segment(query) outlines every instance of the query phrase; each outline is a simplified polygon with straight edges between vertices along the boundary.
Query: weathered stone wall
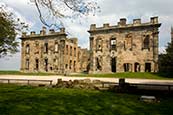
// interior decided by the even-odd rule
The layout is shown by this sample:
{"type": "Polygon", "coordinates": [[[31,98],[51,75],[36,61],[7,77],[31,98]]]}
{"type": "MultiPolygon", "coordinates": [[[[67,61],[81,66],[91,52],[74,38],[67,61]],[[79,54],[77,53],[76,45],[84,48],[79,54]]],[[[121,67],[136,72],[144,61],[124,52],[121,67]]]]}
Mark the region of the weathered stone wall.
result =
{"type": "Polygon", "coordinates": [[[151,21],[147,23],[141,23],[141,19],[135,19],[133,23],[134,24],[126,24],[126,19],[120,19],[120,21],[117,26],[110,26],[109,24],[105,24],[101,27],[96,28],[96,24],[92,24],[89,31],[90,35],[90,53],[91,51],[90,60],[91,61],[90,68],[90,73],[101,73],[122,72],[142,72],[146,71],[151,72],[157,72],[158,70],[158,32],[159,34],[158,28],[162,25],[158,23],[158,19],[159,18],[155,17],[150,19],[152,20],[151,21]]]}
{"type": "Polygon", "coordinates": [[[31,32],[31,34],[30,35],[26,35],[26,33],[21,37],[22,43],[22,50],[21,55],[22,53],[21,64],[21,71],[26,72],[48,72],[60,74],[64,73],[79,72],[81,71],[78,65],[79,65],[78,58],[78,40],[79,39],[75,38],[68,39],[64,28],[61,29],[60,32],[54,32],[54,30],[49,30],[49,32],[47,35],[44,27],[40,32],[40,34],[35,34],[35,32],[31,32]]]}

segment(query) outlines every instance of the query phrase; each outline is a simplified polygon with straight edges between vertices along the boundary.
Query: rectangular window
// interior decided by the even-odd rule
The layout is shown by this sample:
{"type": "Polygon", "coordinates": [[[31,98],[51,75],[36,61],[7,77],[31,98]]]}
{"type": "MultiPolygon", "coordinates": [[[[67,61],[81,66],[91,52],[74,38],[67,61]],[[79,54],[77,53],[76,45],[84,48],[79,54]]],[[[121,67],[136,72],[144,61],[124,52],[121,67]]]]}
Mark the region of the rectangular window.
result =
{"type": "Polygon", "coordinates": [[[110,42],[111,50],[116,50],[116,41],[117,43],[116,38],[112,38],[110,42]]]}
{"type": "Polygon", "coordinates": [[[76,48],[74,48],[74,55],[76,58],[76,48]]]}
{"type": "Polygon", "coordinates": [[[44,62],[45,70],[47,73],[48,69],[48,59],[45,59],[44,62]]]}
{"type": "Polygon", "coordinates": [[[151,72],[151,63],[145,63],[145,72],[151,72]]]}
{"type": "Polygon", "coordinates": [[[30,47],[28,43],[26,46],[26,54],[29,54],[30,52],[30,47]]]}
{"type": "Polygon", "coordinates": [[[37,58],[35,61],[35,69],[38,70],[39,70],[39,60],[37,58]]]}
{"type": "Polygon", "coordinates": [[[58,43],[55,43],[55,52],[58,52],[58,43]]]}
{"type": "Polygon", "coordinates": [[[28,69],[29,71],[29,59],[26,59],[25,67],[27,71],[28,69]]]}
{"type": "Polygon", "coordinates": [[[68,50],[69,52],[68,48],[68,45],[66,45],[66,55],[68,55],[68,50]]]}
{"type": "Polygon", "coordinates": [[[70,69],[72,69],[72,60],[70,60],[69,70],[70,69]]]}
{"type": "Polygon", "coordinates": [[[70,46],[70,56],[72,56],[72,46],[70,46]]]}
{"type": "Polygon", "coordinates": [[[39,42],[37,40],[35,43],[35,54],[39,54],[39,42]]]}
{"type": "Polygon", "coordinates": [[[131,64],[129,63],[125,63],[124,66],[124,72],[130,72],[131,70],[131,64]]]}
{"type": "Polygon", "coordinates": [[[45,43],[44,46],[44,53],[48,53],[48,43],[45,43]]]}

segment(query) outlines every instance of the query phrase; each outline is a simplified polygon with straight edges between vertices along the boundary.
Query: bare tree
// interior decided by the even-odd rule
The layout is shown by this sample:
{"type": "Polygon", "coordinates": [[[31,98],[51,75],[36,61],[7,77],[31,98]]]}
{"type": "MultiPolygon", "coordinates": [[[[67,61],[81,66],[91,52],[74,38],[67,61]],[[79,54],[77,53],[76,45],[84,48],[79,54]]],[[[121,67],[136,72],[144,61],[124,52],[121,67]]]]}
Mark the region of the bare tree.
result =
{"type": "Polygon", "coordinates": [[[56,26],[57,27],[62,27],[64,26],[63,21],[63,19],[67,18],[72,19],[78,18],[84,16],[88,16],[86,15],[92,14],[94,15],[100,9],[96,1],[98,0],[30,0],[32,4],[33,3],[34,3],[38,11],[39,15],[39,17],[42,23],[48,27],[56,26]],[[55,20],[55,22],[52,21],[55,20]]]}

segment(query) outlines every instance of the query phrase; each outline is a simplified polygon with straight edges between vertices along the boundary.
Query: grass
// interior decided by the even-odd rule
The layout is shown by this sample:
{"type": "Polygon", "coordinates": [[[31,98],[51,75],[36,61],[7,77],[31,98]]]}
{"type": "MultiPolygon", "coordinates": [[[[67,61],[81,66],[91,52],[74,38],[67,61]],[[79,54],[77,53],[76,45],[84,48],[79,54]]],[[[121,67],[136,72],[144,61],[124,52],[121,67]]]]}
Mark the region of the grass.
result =
{"type": "Polygon", "coordinates": [[[83,74],[71,75],[71,76],[86,77],[102,77],[106,78],[104,77],[111,78],[132,78],[147,79],[173,79],[173,75],[172,74],[162,73],[154,73],[140,72],[135,73],[129,72],[130,73],[126,72],[124,73],[120,73],[106,74],[83,74]]]}
{"type": "MultiPolygon", "coordinates": [[[[112,78],[132,78],[147,79],[173,79],[173,74],[169,73],[153,73],[139,72],[135,73],[129,72],[130,73],[126,72],[124,73],[120,73],[104,74],[84,74],[80,73],[80,74],[69,75],[67,76],[76,77],[97,77],[112,78]]],[[[43,76],[47,76],[56,75],[58,74],[50,73],[25,73],[18,71],[0,71],[0,75],[28,75],[43,76]]]]}
{"type": "Polygon", "coordinates": [[[42,76],[53,75],[57,75],[53,73],[40,73],[42,72],[35,73],[26,73],[18,71],[2,71],[1,69],[0,74],[1,75],[31,75],[42,76]]]}
{"type": "Polygon", "coordinates": [[[112,92],[104,92],[92,90],[70,89],[43,88],[24,86],[9,85],[5,84],[0,84],[0,114],[3,115],[48,115],[46,114],[55,115],[136,115],[172,115],[173,111],[173,97],[161,97],[161,103],[147,103],[141,102],[137,99],[141,96],[139,95],[125,94],[119,94],[112,92]]]}

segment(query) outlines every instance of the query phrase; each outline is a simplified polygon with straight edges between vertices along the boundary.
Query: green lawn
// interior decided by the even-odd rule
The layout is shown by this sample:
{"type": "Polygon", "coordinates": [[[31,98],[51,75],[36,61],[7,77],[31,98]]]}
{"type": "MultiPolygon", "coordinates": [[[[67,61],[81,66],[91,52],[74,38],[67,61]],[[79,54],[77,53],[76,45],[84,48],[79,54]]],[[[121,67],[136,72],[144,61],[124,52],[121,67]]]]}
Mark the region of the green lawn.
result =
{"type": "Polygon", "coordinates": [[[139,95],[125,94],[120,94],[113,92],[104,92],[93,90],[70,89],[43,88],[36,87],[22,86],[10,85],[4,84],[0,84],[0,114],[3,115],[49,115],[104,115],[172,115],[173,111],[173,97],[160,97],[160,103],[147,103],[141,102],[137,99],[141,96],[139,95]]]}
{"type": "Polygon", "coordinates": [[[151,73],[141,72],[135,73],[129,72],[129,73],[127,72],[125,73],[120,73],[106,74],[84,74],[70,75],[71,76],[86,77],[101,77],[116,78],[133,78],[148,79],[173,79],[173,75],[169,73],[151,73]]]}
{"type": "MultiPolygon", "coordinates": [[[[151,73],[141,72],[137,73],[125,72],[126,73],[121,73],[105,74],[84,74],[82,73],[70,75],[67,76],[78,77],[103,77],[107,78],[105,77],[110,78],[133,78],[148,79],[173,79],[173,74],[171,73],[151,73]]],[[[23,73],[19,71],[0,71],[0,75],[34,75],[38,76],[37,75],[42,76],[53,75],[57,75],[53,73],[23,73]]]]}
{"type": "Polygon", "coordinates": [[[42,76],[53,75],[57,75],[53,73],[40,73],[42,72],[36,73],[25,73],[18,71],[14,71],[8,70],[10,71],[4,71],[0,70],[0,75],[37,75],[42,76]]]}

